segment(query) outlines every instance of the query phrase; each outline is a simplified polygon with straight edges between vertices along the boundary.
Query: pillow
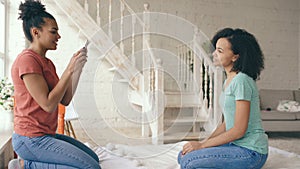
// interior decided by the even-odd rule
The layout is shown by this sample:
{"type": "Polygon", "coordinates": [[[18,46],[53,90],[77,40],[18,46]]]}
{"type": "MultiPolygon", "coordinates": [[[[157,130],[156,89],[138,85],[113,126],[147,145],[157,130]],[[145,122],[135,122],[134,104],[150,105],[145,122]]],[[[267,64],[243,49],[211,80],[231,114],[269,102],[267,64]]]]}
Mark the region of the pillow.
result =
{"type": "Polygon", "coordinates": [[[281,100],[278,105],[277,108],[278,111],[291,112],[300,112],[300,104],[298,102],[290,100],[281,100]]]}

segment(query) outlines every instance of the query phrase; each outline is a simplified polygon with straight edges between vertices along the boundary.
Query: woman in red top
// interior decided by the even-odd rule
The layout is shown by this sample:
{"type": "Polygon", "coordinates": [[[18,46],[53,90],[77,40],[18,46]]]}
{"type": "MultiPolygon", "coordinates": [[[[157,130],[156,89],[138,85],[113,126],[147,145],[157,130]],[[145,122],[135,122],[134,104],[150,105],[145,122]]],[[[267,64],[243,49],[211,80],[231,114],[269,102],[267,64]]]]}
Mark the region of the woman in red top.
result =
{"type": "Polygon", "coordinates": [[[58,104],[68,105],[72,99],[78,83],[81,72],[87,60],[87,49],[83,48],[76,52],[71,59],[67,67],[59,80],[56,72],[55,67],[51,60],[46,57],[47,50],[56,50],[58,41],[61,37],[58,32],[58,27],[55,18],[45,10],[45,7],[39,1],[31,0],[27,0],[19,5],[19,9],[21,12],[19,18],[23,20],[23,30],[26,37],[30,42],[29,47],[21,52],[13,63],[12,70],[12,78],[15,88],[15,97],[16,101],[15,112],[14,134],[12,139],[14,151],[24,160],[24,168],[65,168],[100,168],[98,157],[93,151],[80,142],[70,137],[64,135],[56,134],[58,111],[58,104]]]}

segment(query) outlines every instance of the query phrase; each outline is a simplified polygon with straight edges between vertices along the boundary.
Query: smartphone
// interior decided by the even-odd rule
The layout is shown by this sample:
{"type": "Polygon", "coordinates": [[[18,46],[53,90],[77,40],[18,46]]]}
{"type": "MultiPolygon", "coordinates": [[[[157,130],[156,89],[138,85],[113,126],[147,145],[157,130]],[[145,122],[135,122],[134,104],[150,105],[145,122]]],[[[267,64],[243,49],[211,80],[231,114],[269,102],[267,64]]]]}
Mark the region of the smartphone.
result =
{"type": "Polygon", "coordinates": [[[84,46],[86,49],[89,44],[90,43],[88,39],[87,39],[85,44],[84,46]]]}

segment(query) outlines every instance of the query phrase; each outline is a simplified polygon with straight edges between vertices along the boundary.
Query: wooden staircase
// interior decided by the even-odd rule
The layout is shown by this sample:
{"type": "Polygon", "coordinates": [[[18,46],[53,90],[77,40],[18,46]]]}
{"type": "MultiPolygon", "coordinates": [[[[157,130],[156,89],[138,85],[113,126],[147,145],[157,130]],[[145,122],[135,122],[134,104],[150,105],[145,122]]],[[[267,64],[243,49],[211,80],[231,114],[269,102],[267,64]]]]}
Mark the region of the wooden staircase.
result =
{"type": "Polygon", "coordinates": [[[160,58],[162,56],[157,56],[152,52],[150,40],[150,19],[149,4],[144,5],[143,19],[133,11],[124,0],[120,0],[120,23],[112,22],[112,0],[108,0],[109,6],[108,25],[104,28],[100,26],[99,1],[49,0],[43,0],[47,5],[55,9],[59,7],[69,21],[87,38],[98,51],[99,59],[105,60],[111,64],[110,72],[118,72],[122,78],[118,81],[128,83],[128,98],[131,104],[137,107],[144,115],[142,120],[147,121],[142,127],[142,131],[141,135],[147,137],[152,137],[153,144],[170,142],[193,139],[194,140],[206,138],[210,133],[207,127],[207,122],[211,126],[216,126],[220,119],[221,111],[217,103],[218,94],[220,94],[222,82],[222,69],[214,66],[207,51],[203,45],[203,36],[193,27],[189,28],[196,32],[194,36],[188,44],[183,44],[177,47],[179,61],[178,65],[180,90],[172,91],[167,91],[164,87],[164,68],[160,58]],[[142,64],[143,70],[139,70],[134,55],[134,51],[136,43],[135,38],[136,34],[142,34],[143,60],[142,64]],[[122,37],[130,37],[132,41],[131,44],[131,57],[126,56],[122,37]],[[112,31],[113,27],[120,29],[120,35],[116,35],[121,39],[117,44],[112,31]],[[97,7],[96,18],[91,18],[89,8],[91,6],[97,7]],[[125,30],[123,24],[128,22],[132,24],[131,31],[125,30]],[[125,9],[131,16],[125,18],[125,9]]]}

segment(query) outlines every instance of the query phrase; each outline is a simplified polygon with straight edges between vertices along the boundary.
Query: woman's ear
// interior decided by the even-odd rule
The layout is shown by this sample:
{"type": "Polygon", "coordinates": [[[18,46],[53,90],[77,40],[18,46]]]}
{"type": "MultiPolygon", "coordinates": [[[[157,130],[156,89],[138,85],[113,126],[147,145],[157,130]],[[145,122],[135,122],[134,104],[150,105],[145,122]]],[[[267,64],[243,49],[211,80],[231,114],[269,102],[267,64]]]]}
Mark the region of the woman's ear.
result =
{"type": "Polygon", "coordinates": [[[239,54],[235,54],[232,59],[232,62],[234,62],[239,58],[239,54]]]}
{"type": "Polygon", "coordinates": [[[31,30],[31,34],[34,40],[34,36],[35,37],[39,38],[40,37],[39,33],[39,29],[35,27],[34,26],[31,30]]]}

